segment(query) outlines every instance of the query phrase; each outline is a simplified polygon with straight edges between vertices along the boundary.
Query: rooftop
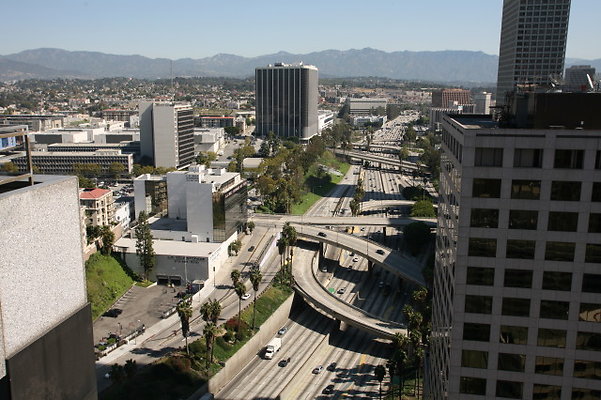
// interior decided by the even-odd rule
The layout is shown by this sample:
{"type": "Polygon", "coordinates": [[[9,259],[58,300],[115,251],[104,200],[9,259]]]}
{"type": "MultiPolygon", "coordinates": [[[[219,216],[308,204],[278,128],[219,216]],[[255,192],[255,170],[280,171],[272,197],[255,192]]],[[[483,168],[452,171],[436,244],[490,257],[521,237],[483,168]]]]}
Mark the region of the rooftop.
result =
{"type": "MultiPolygon", "coordinates": [[[[206,258],[219,250],[221,243],[211,243],[201,242],[197,243],[168,240],[153,240],[153,248],[156,255],[172,255],[194,257],[202,257],[206,258]]],[[[115,243],[115,246],[126,251],[126,252],[135,253],[136,249],[136,239],[122,238],[115,243]]]]}
{"type": "Polygon", "coordinates": [[[104,189],[96,188],[94,189],[84,189],[84,190],[80,192],[80,199],[98,199],[106,195],[112,191],[108,189],[104,189]]]}

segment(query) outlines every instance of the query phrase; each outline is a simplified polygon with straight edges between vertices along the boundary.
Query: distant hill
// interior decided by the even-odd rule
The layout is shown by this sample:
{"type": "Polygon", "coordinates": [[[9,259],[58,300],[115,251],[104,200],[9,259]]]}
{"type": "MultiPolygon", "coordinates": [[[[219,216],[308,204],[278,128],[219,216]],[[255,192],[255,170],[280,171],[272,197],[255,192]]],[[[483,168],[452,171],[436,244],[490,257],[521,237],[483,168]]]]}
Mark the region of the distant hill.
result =
{"type": "MultiPolygon", "coordinates": [[[[280,62],[292,63],[299,62],[316,65],[322,77],[347,77],[370,76],[400,79],[444,82],[489,83],[496,81],[498,57],[475,51],[430,51],[418,52],[408,51],[386,52],[370,48],[345,50],[328,50],[304,54],[294,54],[283,52],[250,58],[227,54],[218,54],[214,56],[198,59],[185,58],[171,61],[165,58],[152,58],[136,55],[117,55],[85,51],[69,51],[58,49],[41,48],[0,57],[0,80],[65,77],[98,78],[105,77],[166,78],[171,76],[172,70],[174,76],[218,76],[243,78],[253,76],[255,67],[280,62]]],[[[601,71],[601,59],[590,61],[586,60],[568,59],[567,64],[591,64],[601,71]]]]}

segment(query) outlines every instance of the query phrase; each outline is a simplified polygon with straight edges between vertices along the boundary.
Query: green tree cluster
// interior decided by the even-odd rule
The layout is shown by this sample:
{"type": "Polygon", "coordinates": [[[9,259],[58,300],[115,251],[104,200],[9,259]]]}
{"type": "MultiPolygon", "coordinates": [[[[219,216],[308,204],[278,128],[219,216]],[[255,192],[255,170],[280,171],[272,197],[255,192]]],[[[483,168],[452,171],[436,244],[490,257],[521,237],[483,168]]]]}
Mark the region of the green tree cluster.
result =
{"type": "Polygon", "coordinates": [[[430,200],[419,200],[414,203],[411,210],[411,217],[425,217],[432,218],[436,217],[436,213],[433,205],[430,200]]]}
{"type": "Polygon", "coordinates": [[[211,164],[211,162],[216,160],[218,155],[214,152],[210,151],[207,152],[199,152],[196,158],[196,162],[199,164],[203,164],[208,168],[210,168],[211,164]]]}
{"type": "Polygon", "coordinates": [[[148,222],[148,216],[145,211],[141,211],[138,218],[138,223],[134,229],[136,240],[136,253],[139,259],[140,264],[143,268],[144,272],[144,279],[147,280],[149,272],[154,268],[155,262],[155,253],[153,247],[153,238],[149,223],[148,222]]]}

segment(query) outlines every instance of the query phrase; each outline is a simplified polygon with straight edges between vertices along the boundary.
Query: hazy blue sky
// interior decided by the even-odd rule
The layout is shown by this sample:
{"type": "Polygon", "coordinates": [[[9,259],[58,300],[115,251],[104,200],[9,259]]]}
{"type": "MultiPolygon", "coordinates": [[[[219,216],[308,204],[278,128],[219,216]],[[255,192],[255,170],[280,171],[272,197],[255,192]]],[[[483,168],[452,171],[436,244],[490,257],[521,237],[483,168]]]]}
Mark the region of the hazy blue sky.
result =
{"type": "MultiPolygon", "coordinates": [[[[63,0],[2,0],[0,10],[4,16],[0,28],[0,55],[41,47],[53,47],[71,50],[88,50],[119,54],[138,54],[151,57],[184,58],[198,58],[223,53],[254,56],[283,51],[302,53],[331,49],[343,50],[370,47],[387,51],[412,50],[477,50],[497,55],[501,18],[502,0],[264,0],[195,1],[171,0],[89,0],[85,1],[63,0]]],[[[601,58],[601,25],[598,20],[601,15],[601,0],[572,0],[567,56],[588,59],[601,58]]]]}

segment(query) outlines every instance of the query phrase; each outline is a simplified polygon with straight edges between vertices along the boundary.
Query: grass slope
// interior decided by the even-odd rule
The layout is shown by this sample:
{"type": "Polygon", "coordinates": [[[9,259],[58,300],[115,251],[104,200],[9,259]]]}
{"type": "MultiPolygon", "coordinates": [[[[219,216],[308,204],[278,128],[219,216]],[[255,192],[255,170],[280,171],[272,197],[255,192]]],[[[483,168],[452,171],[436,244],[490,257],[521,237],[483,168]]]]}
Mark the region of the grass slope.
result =
{"type": "Polygon", "coordinates": [[[121,296],[130,288],[133,283],[132,278],[128,276],[118,261],[113,256],[103,255],[99,251],[90,257],[86,264],[86,275],[88,298],[91,304],[93,320],[95,319],[105,311],[121,296]]]}

